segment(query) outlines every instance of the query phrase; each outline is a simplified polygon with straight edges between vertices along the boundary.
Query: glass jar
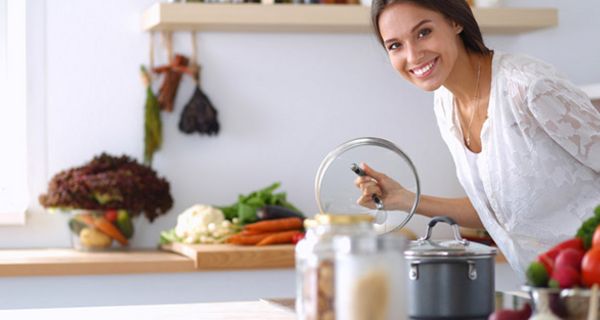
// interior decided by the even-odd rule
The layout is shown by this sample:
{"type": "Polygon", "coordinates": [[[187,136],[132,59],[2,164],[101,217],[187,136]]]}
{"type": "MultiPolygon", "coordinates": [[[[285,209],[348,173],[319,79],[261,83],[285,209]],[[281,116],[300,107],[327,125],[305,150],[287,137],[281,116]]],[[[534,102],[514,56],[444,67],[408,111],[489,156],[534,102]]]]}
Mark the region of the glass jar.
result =
{"type": "Polygon", "coordinates": [[[378,237],[367,235],[347,235],[334,237],[335,263],[335,273],[336,277],[335,286],[335,314],[337,319],[350,320],[395,320],[407,318],[406,305],[406,294],[403,252],[406,246],[406,239],[397,233],[378,237]]]}
{"type": "Polygon", "coordinates": [[[363,236],[376,236],[373,227],[374,217],[366,214],[350,215],[343,215],[317,214],[314,218],[305,220],[306,237],[296,245],[296,310],[298,319],[307,320],[335,320],[335,253],[333,245],[333,238],[340,235],[363,236]]]}

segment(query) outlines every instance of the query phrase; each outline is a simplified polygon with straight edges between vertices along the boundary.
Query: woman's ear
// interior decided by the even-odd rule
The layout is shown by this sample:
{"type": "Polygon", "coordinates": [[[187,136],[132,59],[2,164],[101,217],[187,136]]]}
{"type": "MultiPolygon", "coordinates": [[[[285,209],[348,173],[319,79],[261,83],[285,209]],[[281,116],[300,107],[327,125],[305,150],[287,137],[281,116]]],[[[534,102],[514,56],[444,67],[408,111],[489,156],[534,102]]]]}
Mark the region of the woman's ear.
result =
{"type": "Polygon", "coordinates": [[[453,22],[452,21],[452,25],[454,30],[456,34],[460,34],[463,30],[463,26],[458,24],[459,23],[453,22]]]}

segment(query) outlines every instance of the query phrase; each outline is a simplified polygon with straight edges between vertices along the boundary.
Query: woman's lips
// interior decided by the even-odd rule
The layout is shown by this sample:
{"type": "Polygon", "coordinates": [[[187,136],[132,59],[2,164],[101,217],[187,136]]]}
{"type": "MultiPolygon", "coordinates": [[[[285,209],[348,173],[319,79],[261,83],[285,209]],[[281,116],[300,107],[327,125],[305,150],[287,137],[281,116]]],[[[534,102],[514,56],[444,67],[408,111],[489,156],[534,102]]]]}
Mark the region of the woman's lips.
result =
{"type": "Polygon", "coordinates": [[[417,67],[410,69],[410,73],[411,73],[418,78],[424,78],[428,76],[433,72],[434,68],[437,64],[438,58],[435,58],[429,62],[418,67],[417,67]]]}

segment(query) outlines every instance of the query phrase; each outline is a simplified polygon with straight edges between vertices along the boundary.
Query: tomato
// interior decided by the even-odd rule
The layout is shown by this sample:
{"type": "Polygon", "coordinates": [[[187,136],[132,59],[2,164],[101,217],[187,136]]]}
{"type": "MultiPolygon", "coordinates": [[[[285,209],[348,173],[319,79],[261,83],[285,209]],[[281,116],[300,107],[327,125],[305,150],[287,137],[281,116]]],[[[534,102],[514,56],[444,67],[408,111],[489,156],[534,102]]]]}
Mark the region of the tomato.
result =
{"type": "Polygon", "coordinates": [[[582,278],[583,282],[586,286],[590,287],[594,284],[600,284],[600,247],[592,247],[585,255],[582,262],[582,278]]]}
{"type": "Polygon", "coordinates": [[[111,222],[112,223],[116,221],[117,219],[118,214],[116,210],[110,209],[108,210],[106,210],[104,214],[104,218],[111,222]]]}
{"type": "Polygon", "coordinates": [[[554,267],[554,259],[550,257],[545,253],[538,256],[538,261],[542,264],[543,264],[546,270],[548,275],[550,275],[553,273],[554,267]]]}
{"type": "Polygon", "coordinates": [[[592,243],[592,247],[600,247],[600,224],[595,230],[593,234],[592,243]]]}
{"type": "Polygon", "coordinates": [[[296,235],[295,233],[292,239],[292,243],[295,244],[296,244],[305,237],[305,234],[303,233],[297,233],[296,235]]]}

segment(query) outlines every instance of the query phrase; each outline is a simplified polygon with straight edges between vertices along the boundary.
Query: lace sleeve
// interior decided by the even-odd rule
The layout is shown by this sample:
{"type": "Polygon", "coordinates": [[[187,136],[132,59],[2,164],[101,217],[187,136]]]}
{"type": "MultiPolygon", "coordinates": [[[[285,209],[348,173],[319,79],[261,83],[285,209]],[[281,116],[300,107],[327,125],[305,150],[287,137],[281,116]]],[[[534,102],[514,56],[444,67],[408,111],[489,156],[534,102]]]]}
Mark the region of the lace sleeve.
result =
{"type": "Polygon", "coordinates": [[[575,158],[596,172],[600,172],[600,112],[592,105],[590,100],[585,94],[562,79],[540,79],[530,86],[528,94],[528,105],[531,112],[545,132],[575,158]]]}

